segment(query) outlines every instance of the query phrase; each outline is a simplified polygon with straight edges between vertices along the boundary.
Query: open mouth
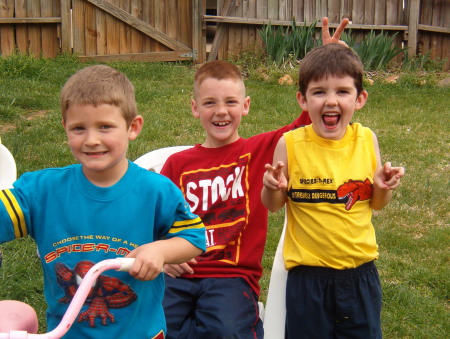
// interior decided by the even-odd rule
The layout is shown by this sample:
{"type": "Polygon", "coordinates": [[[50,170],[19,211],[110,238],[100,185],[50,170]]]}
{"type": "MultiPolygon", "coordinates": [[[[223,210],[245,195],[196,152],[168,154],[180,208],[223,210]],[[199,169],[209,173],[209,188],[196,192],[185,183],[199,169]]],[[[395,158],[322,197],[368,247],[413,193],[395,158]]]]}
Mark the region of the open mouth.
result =
{"type": "Polygon", "coordinates": [[[341,117],[339,113],[326,113],[324,114],[323,114],[322,118],[324,125],[328,127],[332,127],[336,126],[339,122],[340,118],[341,117]]]}
{"type": "Polygon", "coordinates": [[[217,127],[225,127],[229,125],[231,123],[229,122],[222,121],[220,122],[213,122],[213,125],[217,127]]]}

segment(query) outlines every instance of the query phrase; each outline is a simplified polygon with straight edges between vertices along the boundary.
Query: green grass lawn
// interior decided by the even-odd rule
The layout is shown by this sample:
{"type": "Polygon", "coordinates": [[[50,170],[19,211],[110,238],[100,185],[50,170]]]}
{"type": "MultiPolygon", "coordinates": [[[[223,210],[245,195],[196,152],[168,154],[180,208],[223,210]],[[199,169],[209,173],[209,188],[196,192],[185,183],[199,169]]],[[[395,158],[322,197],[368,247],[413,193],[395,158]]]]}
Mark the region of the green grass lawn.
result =
{"type": "MultiPolygon", "coordinates": [[[[374,223],[380,248],[380,258],[377,263],[383,287],[383,330],[385,338],[447,338],[449,332],[449,194],[449,125],[450,89],[435,87],[432,75],[425,75],[426,84],[420,84],[417,74],[401,75],[397,84],[387,84],[375,78],[375,84],[368,87],[369,97],[366,106],[355,114],[354,120],[372,128],[378,137],[383,160],[406,168],[406,175],[391,202],[385,209],[374,214],[374,223]]],[[[69,57],[61,57],[55,60],[32,59],[21,56],[5,60],[0,59],[0,135],[3,143],[10,149],[16,160],[19,174],[47,167],[64,166],[74,162],[66,141],[61,121],[58,97],[60,89],[69,76],[84,65],[69,57]]],[[[121,63],[109,64],[124,72],[135,85],[139,111],[145,118],[144,128],[139,138],[130,145],[129,158],[133,160],[151,150],[170,145],[188,145],[203,141],[204,135],[199,122],[192,117],[190,109],[194,68],[189,64],[121,63]]],[[[33,241],[27,238],[0,245],[3,256],[3,265],[0,269],[0,299],[17,299],[31,304],[39,313],[41,329],[45,329],[45,306],[43,295],[41,268],[33,241]]],[[[258,76],[251,76],[246,82],[248,93],[252,99],[250,114],[244,118],[240,132],[245,137],[271,130],[290,122],[300,113],[295,98],[296,86],[280,86],[275,78],[263,81],[258,76]]],[[[270,214],[269,237],[263,262],[265,274],[262,280],[262,301],[266,296],[271,264],[283,221],[283,213],[270,214]]]]}

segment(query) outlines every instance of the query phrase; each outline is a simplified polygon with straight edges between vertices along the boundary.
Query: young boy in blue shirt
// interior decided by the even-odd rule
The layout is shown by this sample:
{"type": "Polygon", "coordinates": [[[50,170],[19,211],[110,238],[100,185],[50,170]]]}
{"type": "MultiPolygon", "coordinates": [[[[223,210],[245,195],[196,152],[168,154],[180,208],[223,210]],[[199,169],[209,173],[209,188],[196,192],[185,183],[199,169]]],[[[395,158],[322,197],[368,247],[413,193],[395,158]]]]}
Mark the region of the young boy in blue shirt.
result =
{"type": "Polygon", "coordinates": [[[374,228],[371,221],[372,209],[379,210],[388,204],[404,173],[404,167],[392,167],[389,162],[382,166],[377,138],[371,130],[356,123],[350,123],[356,110],[363,108],[369,95],[363,88],[363,66],[357,54],[347,47],[335,43],[313,49],[300,63],[298,101],[301,108],[309,112],[312,124],[284,134],[277,144],[273,158],[273,165],[267,164],[263,180],[262,201],[270,211],[276,211],[287,204],[287,225],[283,251],[285,266],[289,270],[286,291],[286,338],[381,338],[381,286],[374,261],[379,257],[374,228]]]}
{"type": "Polygon", "coordinates": [[[85,67],[73,75],[66,83],[61,92],[62,123],[73,155],[80,164],[23,174],[14,184],[14,188],[0,191],[0,243],[30,235],[37,243],[44,272],[44,286],[47,305],[47,326],[50,331],[58,325],[77,289],[80,280],[95,263],[105,259],[123,256],[136,258],[129,273],[111,271],[98,278],[89,295],[81,314],[65,337],[72,338],[165,338],[166,326],[162,303],[164,292],[164,277],[161,273],[164,263],[182,263],[205,251],[205,228],[199,217],[191,212],[179,189],[167,178],[141,168],[126,158],[129,141],[137,139],[143,125],[143,119],[137,112],[133,86],[126,76],[114,69],[103,65],[85,67]]]}

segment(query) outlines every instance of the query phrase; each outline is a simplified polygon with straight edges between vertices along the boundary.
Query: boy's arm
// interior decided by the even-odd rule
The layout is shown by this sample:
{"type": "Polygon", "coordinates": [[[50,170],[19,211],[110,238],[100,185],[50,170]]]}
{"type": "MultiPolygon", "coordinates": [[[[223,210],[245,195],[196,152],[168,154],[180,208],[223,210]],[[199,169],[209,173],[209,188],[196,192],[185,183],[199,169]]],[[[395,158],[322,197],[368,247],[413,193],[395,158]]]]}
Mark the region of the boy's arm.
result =
{"type": "Polygon", "coordinates": [[[141,280],[154,280],[163,270],[164,264],[179,264],[187,261],[202,253],[202,249],[195,246],[185,239],[180,237],[174,237],[172,238],[158,241],[140,246],[128,254],[127,257],[136,258],[131,270],[129,272],[134,278],[141,280]]]}
{"type": "Polygon", "coordinates": [[[404,175],[404,167],[392,167],[390,162],[386,162],[383,167],[381,164],[381,158],[377,138],[375,134],[373,134],[373,141],[376,155],[377,159],[377,168],[374,175],[373,182],[373,191],[370,203],[370,207],[375,210],[379,210],[386,206],[390,201],[392,197],[392,191],[397,188],[400,184],[400,180],[404,175]]]}
{"type": "Polygon", "coordinates": [[[287,164],[288,166],[286,149],[285,138],[281,137],[274,151],[273,165],[267,164],[265,165],[266,171],[263,177],[263,188],[261,192],[261,199],[265,207],[274,212],[279,210],[285,205],[287,198],[287,185],[288,181],[287,164]]]}

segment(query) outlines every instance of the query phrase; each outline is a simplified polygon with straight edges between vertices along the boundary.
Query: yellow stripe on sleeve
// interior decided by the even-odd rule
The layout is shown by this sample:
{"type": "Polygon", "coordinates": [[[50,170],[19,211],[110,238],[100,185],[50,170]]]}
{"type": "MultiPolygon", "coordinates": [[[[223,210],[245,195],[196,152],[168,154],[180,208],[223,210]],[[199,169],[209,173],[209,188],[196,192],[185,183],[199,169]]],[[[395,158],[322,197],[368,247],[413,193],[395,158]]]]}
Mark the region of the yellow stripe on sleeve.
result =
{"type": "Polygon", "coordinates": [[[169,234],[172,234],[180,232],[187,229],[200,229],[205,227],[199,216],[195,219],[178,221],[174,222],[174,223],[169,231],[169,234]]]}
{"type": "Polygon", "coordinates": [[[13,224],[15,238],[19,238],[24,237],[28,235],[26,227],[25,219],[21,208],[16,199],[9,189],[0,191],[0,199],[4,205],[10,217],[13,224]]]}

